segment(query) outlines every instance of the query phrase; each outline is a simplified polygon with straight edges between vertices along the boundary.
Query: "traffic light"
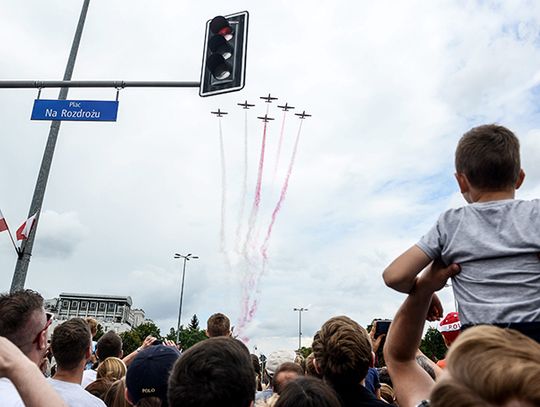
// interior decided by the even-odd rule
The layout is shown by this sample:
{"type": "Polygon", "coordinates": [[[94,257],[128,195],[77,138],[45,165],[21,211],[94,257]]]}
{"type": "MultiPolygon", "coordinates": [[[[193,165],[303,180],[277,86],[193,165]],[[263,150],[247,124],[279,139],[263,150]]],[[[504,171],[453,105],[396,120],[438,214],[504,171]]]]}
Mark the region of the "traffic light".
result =
{"type": "Polygon", "coordinates": [[[206,22],[205,42],[201,72],[201,80],[199,93],[201,97],[241,90],[245,84],[246,53],[247,49],[248,19],[249,14],[245,11],[225,16],[217,16],[206,22]]]}

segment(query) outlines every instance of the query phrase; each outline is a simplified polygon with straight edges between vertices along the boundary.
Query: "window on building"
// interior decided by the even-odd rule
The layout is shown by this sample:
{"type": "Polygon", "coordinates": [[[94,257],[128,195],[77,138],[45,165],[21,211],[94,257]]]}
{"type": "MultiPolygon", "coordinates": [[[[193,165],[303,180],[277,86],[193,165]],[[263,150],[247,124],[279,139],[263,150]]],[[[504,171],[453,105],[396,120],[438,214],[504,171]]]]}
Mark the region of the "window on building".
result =
{"type": "Polygon", "coordinates": [[[79,305],[79,302],[77,301],[71,301],[71,308],[73,309],[77,309],[79,305]]]}
{"type": "Polygon", "coordinates": [[[106,308],[106,304],[104,302],[100,302],[99,305],[99,311],[104,312],[106,308]]]}
{"type": "Polygon", "coordinates": [[[90,311],[95,311],[97,307],[97,303],[95,302],[91,302],[89,307],[90,311]]]}
{"type": "Polygon", "coordinates": [[[81,301],[81,310],[87,310],[88,306],[88,302],[87,301],[83,301],[82,303],[81,301]]]}
{"type": "Polygon", "coordinates": [[[62,303],[62,308],[66,308],[66,310],[69,306],[69,301],[67,300],[63,300],[62,303]]]}
{"type": "Polygon", "coordinates": [[[117,304],[113,303],[109,303],[108,306],[108,312],[114,312],[115,310],[115,305],[117,304]]]}

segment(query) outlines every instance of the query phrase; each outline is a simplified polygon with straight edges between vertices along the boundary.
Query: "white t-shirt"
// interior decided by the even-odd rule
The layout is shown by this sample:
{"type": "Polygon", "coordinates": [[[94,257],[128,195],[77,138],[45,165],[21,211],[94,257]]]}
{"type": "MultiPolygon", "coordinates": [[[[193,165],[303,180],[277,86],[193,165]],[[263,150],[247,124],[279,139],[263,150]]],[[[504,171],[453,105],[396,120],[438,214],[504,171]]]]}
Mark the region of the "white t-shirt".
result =
{"type": "Polygon", "coordinates": [[[97,372],[95,370],[89,369],[91,370],[84,370],[82,379],[81,386],[84,389],[90,384],[95,381],[96,381],[97,372]]]}
{"type": "Polygon", "coordinates": [[[24,407],[24,404],[19,395],[18,391],[10,380],[6,378],[0,378],[0,405],[4,407],[24,407]]]}
{"type": "Polygon", "coordinates": [[[61,381],[55,379],[49,378],[49,382],[66,403],[70,407],[107,407],[102,400],[94,396],[85,390],[78,384],[61,381]]]}

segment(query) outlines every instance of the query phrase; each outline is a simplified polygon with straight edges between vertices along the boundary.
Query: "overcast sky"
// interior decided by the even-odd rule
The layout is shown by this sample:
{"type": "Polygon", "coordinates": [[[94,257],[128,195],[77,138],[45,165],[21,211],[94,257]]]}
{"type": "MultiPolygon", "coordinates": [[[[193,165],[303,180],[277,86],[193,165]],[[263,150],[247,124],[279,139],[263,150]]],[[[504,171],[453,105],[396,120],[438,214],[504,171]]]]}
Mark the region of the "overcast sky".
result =
{"type": "MultiPolygon", "coordinates": [[[[244,201],[241,235],[245,238],[247,218],[253,203],[263,128],[256,116],[265,113],[267,106],[258,97],[269,93],[314,116],[304,122],[288,189],[269,242],[267,267],[251,297],[258,300],[257,312],[244,331],[250,346],[266,352],[279,348],[297,348],[298,318],[292,307],[310,308],[303,316],[304,345],[309,345],[314,332],[332,315],[347,314],[365,326],[374,318],[391,318],[404,297],[385,287],[380,275],[387,264],[426,233],[443,210],[464,204],[453,177],[453,154],[458,137],[474,125],[497,122],[514,130],[522,142],[522,162],[527,178],[517,197],[526,199],[540,196],[540,109],[540,3],[531,1],[339,1],[333,2],[293,1],[91,1],[73,80],[199,80],[206,19],[248,9],[250,16],[246,87],[241,92],[201,99],[197,89],[126,89],[121,92],[117,123],[62,122],[26,283],[49,299],[63,292],[128,295],[166,332],[176,324],[182,263],[172,258],[175,252],[201,256],[188,264],[185,286],[183,324],[195,313],[203,323],[213,312],[225,312],[235,324],[242,316],[242,285],[248,276],[261,272],[260,248],[285,178],[300,120],[291,114],[286,117],[278,169],[274,171],[284,114],[271,104],[268,114],[276,119],[268,125],[260,211],[256,219],[249,264],[235,248],[239,214],[244,201]],[[225,234],[221,239],[222,177],[218,120],[209,113],[218,107],[230,113],[222,121],[226,177],[225,234]],[[248,115],[248,187],[246,199],[242,200],[245,116],[236,103],[247,100],[257,105],[248,115]]],[[[63,74],[82,1],[36,0],[20,2],[1,0],[0,79],[59,80],[63,74]]],[[[37,90],[0,90],[1,143],[0,178],[0,207],[13,231],[27,216],[50,124],[29,119],[37,90]]],[[[8,291],[17,257],[6,233],[0,234],[0,291],[8,291]]],[[[114,89],[71,89],[68,99],[115,100],[114,89]]],[[[445,312],[455,309],[451,290],[442,290],[445,312]]],[[[59,89],[45,89],[41,98],[56,99],[59,89]]]]}

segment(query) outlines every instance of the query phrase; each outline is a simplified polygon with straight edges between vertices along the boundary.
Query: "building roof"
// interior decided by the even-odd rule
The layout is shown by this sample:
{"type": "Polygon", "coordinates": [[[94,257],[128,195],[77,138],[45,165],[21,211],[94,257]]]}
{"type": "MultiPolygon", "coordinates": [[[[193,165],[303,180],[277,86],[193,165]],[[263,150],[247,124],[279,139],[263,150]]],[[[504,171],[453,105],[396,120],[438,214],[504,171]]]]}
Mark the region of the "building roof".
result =
{"type": "Polygon", "coordinates": [[[59,293],[60,300],[61,299],[94,300],[116,301],[125,302],[131,307],[132,303],[132,298],[129,296],[107,295],[97,294],[92,294],[70,293],[59,293]]]}

